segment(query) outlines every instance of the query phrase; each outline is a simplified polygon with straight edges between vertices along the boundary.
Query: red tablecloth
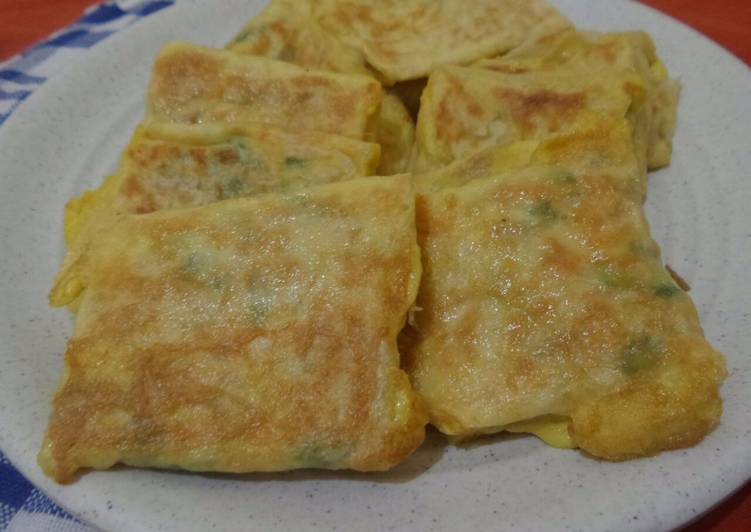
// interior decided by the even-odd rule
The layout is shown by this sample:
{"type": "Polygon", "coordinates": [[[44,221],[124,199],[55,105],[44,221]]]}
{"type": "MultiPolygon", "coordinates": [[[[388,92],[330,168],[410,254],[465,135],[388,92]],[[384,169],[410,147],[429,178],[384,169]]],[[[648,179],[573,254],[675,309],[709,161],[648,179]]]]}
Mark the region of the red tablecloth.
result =
{"type": "MultiPolygon", "coordinates": [[[[643,2],[668,13],[706,34],[730,50],[747,63],[751,64],[751,0],[642,0],[643,2]]],[[[84,8],[93,3],[92,0],[0,0],[0,60],[5,59],[76,19],[84,8]]],[[[737,493],[697,522],[686,528],[685,532],[711,531],[716,532],[751,532],[751,482],[737,493]]]]}

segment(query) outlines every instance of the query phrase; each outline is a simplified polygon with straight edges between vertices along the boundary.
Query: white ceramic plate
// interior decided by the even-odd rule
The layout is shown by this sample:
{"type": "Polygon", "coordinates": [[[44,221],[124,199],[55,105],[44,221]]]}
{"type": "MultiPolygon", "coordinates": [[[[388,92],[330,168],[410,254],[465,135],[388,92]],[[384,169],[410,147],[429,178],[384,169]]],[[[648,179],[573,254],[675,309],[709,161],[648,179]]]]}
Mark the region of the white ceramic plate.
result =
{"type": "Polygon", "coordinates": [[[35,461],[71,326],[68,312],[47,308],[46,294],[63,253],[61,226],[63,203],[110,172],[142,112],[143,97],[152,60],[162,43],[174,38],[221,46],[260,8],[260,0],[235,0],[218,2],[183,1],[97,46],[85,61],[55,79],[28,100],[0,131],[0,446],[23,473],[66,508],[106,530],[274,530],[473,530],[477,529],[552,530],[652,530],[673,528],[699,515],[751,477],[751,359],[746,351],[751,343],[751,288],[746,271],[751,257],[751,225],[747,222],[751,205],[751,153],[751,75],[747,67],[702,36],[639,4],[618,0],[561,0],[554,2],[581,27],[604,30],[644,29],[653,34],[662,57],[684,84],[674,161],[669,169],[652,175],[647,207],[653,230],[667,261],[689,280],[709,338],[727,356],[730,376],[724,386],[725,412],[720,427],[696,448],[619,464],[597,462],[572,451],[552,450],[531,437],[495,437],[467,450],[447,447],[435,433],[414,457],[392,473],[372,475],[305,471],[287,474],[235,476],[190,474],[129,469],[88,473],[72,486],[60,487],[43,476],[35,461]]]}

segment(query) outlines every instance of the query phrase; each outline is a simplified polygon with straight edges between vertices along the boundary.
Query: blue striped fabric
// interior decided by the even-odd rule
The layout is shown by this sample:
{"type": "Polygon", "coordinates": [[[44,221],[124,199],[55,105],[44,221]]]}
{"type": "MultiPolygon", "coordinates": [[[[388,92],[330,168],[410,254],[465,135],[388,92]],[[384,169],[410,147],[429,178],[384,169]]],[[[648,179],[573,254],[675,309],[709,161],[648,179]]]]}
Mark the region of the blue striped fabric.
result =
{"type": "Polygon", "coordinates": [[[63,66],[76,60],[90,48],[109,36],[127,26],[147,16],[173,4],[175,0],[109,0],[90,8],[76,22],[7,61],[0,63],[0,126],[33,91],[63,66]]]}
{"type": "MultiPolygon", "coordinates": [[[[85,55],[87,50],[110,35],[147,16],[173,4],[175,0],[110,0],[91,7],[76,22],[14,57],[0,64],[0,127],[15,110],[43,83],[61,69],[85,55]]],[[[19,473],[0,450],[0,532],[96,532],[93,528],[82,523],[73,516],[59,507],[19,473]]]]}
{"type": "Polygon", "coordinates": [[[74,29],[44,42],[43,46],[57,48],[61,47],[74,48],[89,48],[100,41],[112,34],[114,31],[104,30],[106,31],[97,31],[82,29],[74,29]]]}

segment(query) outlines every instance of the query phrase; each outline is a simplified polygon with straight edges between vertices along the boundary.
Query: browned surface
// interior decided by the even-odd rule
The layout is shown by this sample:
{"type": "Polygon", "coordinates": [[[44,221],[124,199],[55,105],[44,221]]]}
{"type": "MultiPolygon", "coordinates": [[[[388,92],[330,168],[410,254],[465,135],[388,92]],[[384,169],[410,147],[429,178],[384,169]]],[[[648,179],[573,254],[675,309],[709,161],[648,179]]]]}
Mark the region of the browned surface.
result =
{"type": "Polygon", "coordinates": [[[257,122],[279,127],[289,127],[292,123],[297,131],[315,131],[342,135],[363,140],[366,136],[369,122],[379,109],[382,93],[380,85],[373,79],[363,76],[345,75],[307,70],[290,64],[252,56],[208,49],[183,43],[172,43],[165,46],[155,62],[147,99],[148,119],[189,124],[211,122],[257,122]]]}
{"type": "Polygon", "coordinates": [[[537,0],[476,0],[470,3],[454,0],[437,3],[427,0],[383,0],[377,4],[364,0],[318,0],[313,6],[313,13],[322,26],[338,38],[362,51],[370,65],[389,83],[423,77],[438,65],[449,63],[466,63],[512,49],[520,44],[533,31],[541,33],[554,32],[568,25],[568,21],[545,2],[537,0]]]}
{"type": "MultiPolygon", "coordinates": [[[[751,34],[748,30],[751,25],[751,4],[746,0],[717,0],[713,2],[702,0],[645,0],[643,1],[682,20],[711,37],[735,53],[744,61],[751,62],[751,34]]],[[[0,0],[0,60],[18,52],[75,19],[84,7],[91,4],[91,0],[23,0],[0,0]]],[[[696,532],[704,531],[745,532],[751,519],[751,483],[697,522],[686,528],[687,531],[696,532]]]]}
{"type": "Polygon", "coordinates": [[[725,375],[723,358],[705,341],[693,303],[664,269],[642,213],[640,198],[632,197],[621,178],[610,174],[602,165],[594,172],[562,164],[487,175],[487,179],[440,191],[417,194],[418,236],[423,252],[424,275],[417,303],[415,342],[404,356],[414,383],[430,409],[432,422],[448,434],[467,437],[520,421],[551,414],[570,416],[569,431],[575,444],[595,456],[619,460],[695,444],[718,422],[721,406],[717,390],[725,375]]]}
{"type": "Polygon", "coordinates": [[[291,469],[306,467],[382,470],[397,464],[422,442],[425,419],[404,373],[399,370],[395,339],[413,299],[418,277],[412,189],[408,176],[397,178],[371,178],[311,189],[294,196],[228,201],[203,207],[124,217],[98,229],[102,234],[82,244],[83,252],[60,277],[61,284],[76,279],[85,285],[78,308],[75,332],[66,352],[67,377],[55,397],[48,435],[40,460],[47,473],[64,483],[81,467],[109,467],[118,462],[134,465],[232,472],[291,469]]]}

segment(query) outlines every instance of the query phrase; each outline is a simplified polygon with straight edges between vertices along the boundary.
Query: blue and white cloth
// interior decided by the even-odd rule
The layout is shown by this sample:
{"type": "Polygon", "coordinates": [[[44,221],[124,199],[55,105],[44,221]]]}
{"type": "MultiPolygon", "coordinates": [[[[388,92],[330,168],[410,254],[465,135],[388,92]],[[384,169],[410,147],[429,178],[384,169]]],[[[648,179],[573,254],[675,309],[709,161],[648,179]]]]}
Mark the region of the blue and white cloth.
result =
{"type": "Polygon", "coordinates": [[[69,26],[53,34],[45,40],[4,62],[0,63],[0,126],[16,108],[42,84],[62,68],[80,59],[92,47],[109,36],[147,16],[174,4],[174,0],[107,0],[86,10],[81,18],[69,26]]]}
{"type": "MultiPolygon", "coordinates": [[[[14,111],[44,82],[66,66],[82,58],[90,48],[109,36],[147,16],[172,5],[175,0],[109,0],[88,8],[77,21],[16,56],[0,64],[0,127],[14,111]]],[[[25,479],[13,466],[0,449],[0,532],[97,532],[93,528],[82,523],[57,505],[25,479]]]]}

